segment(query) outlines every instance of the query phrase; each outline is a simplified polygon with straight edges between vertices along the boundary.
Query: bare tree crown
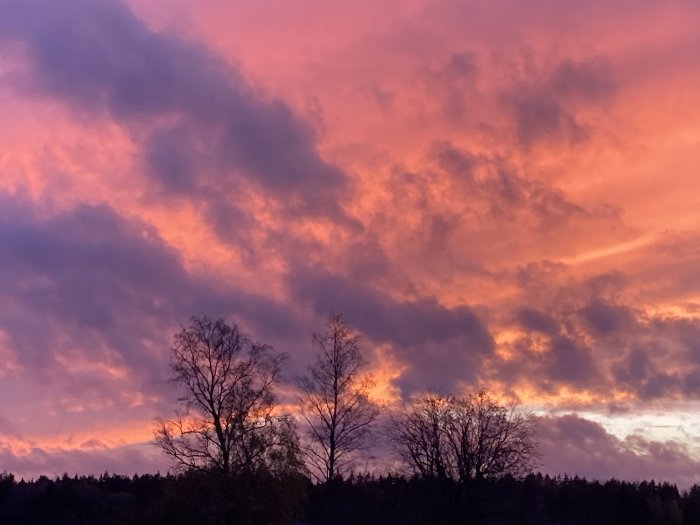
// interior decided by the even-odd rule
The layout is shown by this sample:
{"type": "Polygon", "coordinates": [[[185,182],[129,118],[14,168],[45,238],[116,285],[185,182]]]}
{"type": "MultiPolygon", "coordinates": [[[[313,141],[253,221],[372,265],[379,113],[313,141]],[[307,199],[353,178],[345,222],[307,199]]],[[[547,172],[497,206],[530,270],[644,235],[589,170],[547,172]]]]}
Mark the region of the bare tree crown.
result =
{"type": "Polygon", "coordinates": [[[308,439],[304,451],[307,460],[318,479],[326,481],[336,477],[352,464],[357,452],[364,447],[378,412],[369,399],[368,393],[372,383],[370,377],[361,375],[361,369],[367,364],[360,351],[359,336],[347,325],[343,315],[332,313],[326,324],[326,331],[321,334],[314,334],[312,340],[316,353],[315,363],[309,368],[309,374],[299,379],[299,384],[302,394],[300,401],[301,413],[308,426],[308,439]]]}
{"type": "Polygon", "coordinates": [[[179,401],[185,410],[176,411],[175,417],[169,420],[159,420],[154,442],[182,468],[215,469],[226,474],[243,469],[254,469],[265,463],[275,446],[291,437],[273,414],[276,402],[273,387],[279,382],[284,355],[273,353],[269,346],[253,342],[234,324],[230,325],[221,319],[213,320],[205,316],[192,317],[190,326],[181,330],[175,337],[171,350],[172,380],[182,388],[183,393],[179,401]]]}
{"type": "MultiPolygon", "coordinates": [[[[317,481],[330,481],[348,472],[367,445],[379,412],[368,396],[373,380],[362,372],[367,363],[361,352],[360,338],[340,314],[330,314],[323,332],[312,335],[315,358],[306,375],[298,379],[300,414],[306,425],[306,439],[300,445],[293,419],[277,415],[274,387],[281,381],[281,368],[286,356],[274,352],[268,345],[254,342],[235,324],[198,315],[175,336],[171,351],[172,381],[181,388],[180,408],[171,419],[159,419],[154,441],[180,468],[213,470],[226,474],[263,469],[297,471],[303,468],[302,455],[317,481]]],[[[397,453],[406,465],[423,477],[468,481],[497,478],[506,474],[521,476],[532,471],[538,456],[532,418],[515,404],[503,405],[482,390],[465,396],[427,394],[417,398],[392,415],[388,435],[397,453]]]]}
{"type": "Polygon", "coordinates": [[[425,477],[456,479],[465,482],[472,480],[494,478],[507,474],[518,476],[526,474],[534,468],[537,457],[537,451],[532,418],[518,410],[517,405],[503,406],[482,390],[474,394],[460,397],[429,394],[419,398],[405,409],[394,416],[389,434],[396,450],[405,463],[416,472],[425,477]]]}

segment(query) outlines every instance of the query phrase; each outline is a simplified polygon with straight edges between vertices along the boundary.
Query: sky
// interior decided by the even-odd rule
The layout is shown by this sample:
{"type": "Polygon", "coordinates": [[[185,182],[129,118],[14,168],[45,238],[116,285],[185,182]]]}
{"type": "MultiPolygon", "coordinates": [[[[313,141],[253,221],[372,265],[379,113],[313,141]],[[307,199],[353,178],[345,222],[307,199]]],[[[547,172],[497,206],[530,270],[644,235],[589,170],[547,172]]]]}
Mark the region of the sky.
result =
{"type": "Polygon", "coordinates": [[[42,474],[167,471],[166,459],[150,445],[155,417],[171,414],[177,394],[168,380],[168,350],[174,334],[198,312],[238,322],[249,334],[289,354],[288,379],[303,372],[312,359],[311,337],[331,311],[342,312],[359,333],[376,382],[373,397],[395,406],[420,391],[465,392],[484,386],[501,399],[516,398],[537,417],[542,471],[601,479],[666,479],[686,488],[700,479],[700,148],[700,3],[694,0],[381,0],[257,0],[0,0],[0,468],[28,478],[42,474]]]}

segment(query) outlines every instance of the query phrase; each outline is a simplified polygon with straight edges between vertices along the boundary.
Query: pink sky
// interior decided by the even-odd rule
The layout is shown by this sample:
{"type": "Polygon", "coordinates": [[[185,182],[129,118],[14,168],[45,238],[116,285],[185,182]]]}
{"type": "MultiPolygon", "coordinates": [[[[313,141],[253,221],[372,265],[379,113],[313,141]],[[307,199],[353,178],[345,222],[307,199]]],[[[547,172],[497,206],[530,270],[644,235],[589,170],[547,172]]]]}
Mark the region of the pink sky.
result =
{"type": "Polygon", "coordinates": [[[0,0],[0,447],[0,468],[22,475],[167,469],[164,459],[148,445],[154,417],[169,414],[176,394],[167,383],[168,344],[178,327],[199,311],[236,320],[249,332],[291,355],[290,377],[310,362],[310,336],[331,310],[342,311],[364,337],[364,348],[378,382],[376,396],[395,404],[424,388],[459,391],[484,385],[503,398],[516,396],[540,417],[544,471],[600,477],[669,479],[686,487],[700,479],[700,302],[700,147],[700,4],[691,0],[588,2],[542,0],[337,2],[133,0],[0,0]]]}

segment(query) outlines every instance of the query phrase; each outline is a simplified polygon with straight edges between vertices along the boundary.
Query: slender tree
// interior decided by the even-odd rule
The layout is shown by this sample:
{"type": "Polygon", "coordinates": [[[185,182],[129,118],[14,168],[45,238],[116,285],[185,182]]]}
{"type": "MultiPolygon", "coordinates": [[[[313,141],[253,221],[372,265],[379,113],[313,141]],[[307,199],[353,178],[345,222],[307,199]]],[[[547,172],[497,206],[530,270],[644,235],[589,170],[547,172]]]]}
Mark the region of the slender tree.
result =
{"type": "Polygon", "coordinates": [[[367,395],[372,384],[371,378],[361,372],[366,363],[360,351],[359,336],[349,327],[341,314],[331,314],[327,320],[325,333],[313,335],[312,342],[316,352],[316,358],[307,375],[298,379],[302,395],[300,401],[301,413],[308,426],[308,439],[304,448],[304,453],[313,474],[321,481],[332,480],[347,470],[356,458],[358,452],[366,446],[372,424],[379,413],[367,395]]]}
{"type": "Polygon", "coordinates": [[[235,324],[229,325],[223,319],[213,320],[203,315],[192,318],[190,326],[181,330],[175,337],[171,350],[172,379],[182,390],[181,407],[170,420],[158,419],[154,442],[172,459],[176,466],[186,469],[213,469],[226,475],[243,470],[255,470],[268,464],[272,455],[280,457],[279,446],[293,451],[295,444],[294,428],[274,415],[276,403],[273,387],[279,382],[284,355],[274,353],[269,346],[251,341],[235,324]]]}

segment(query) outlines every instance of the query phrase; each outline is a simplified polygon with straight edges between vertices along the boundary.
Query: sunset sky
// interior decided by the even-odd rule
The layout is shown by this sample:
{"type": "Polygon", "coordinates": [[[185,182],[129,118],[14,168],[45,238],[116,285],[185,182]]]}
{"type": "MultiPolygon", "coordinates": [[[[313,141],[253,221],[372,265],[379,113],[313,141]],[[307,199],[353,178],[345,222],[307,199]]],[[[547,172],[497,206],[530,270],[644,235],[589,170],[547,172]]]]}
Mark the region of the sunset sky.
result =
{"type": "Polygon", "coordinates": [[[363,336],[363,348],[377,382],[373,395],[392,406],[424,389],[459,392],[485,386],[502,399],[517,398],[538,417],[543,472],[602,477],[667,479],[685,487],[700,481],[700,4],[695,0],[252,0],[0,0],[0,468],[28,478],[42,474],[167,471],[167,460],[150,445],[154,418],[171,413],[177,393],[168,382],[168,347],[177,328],[198,312],[237,321],[251,335],[290,355],[287,378],[303,372],[312,357],[311,336],[331,311],[340,311],[363,336]]]}

